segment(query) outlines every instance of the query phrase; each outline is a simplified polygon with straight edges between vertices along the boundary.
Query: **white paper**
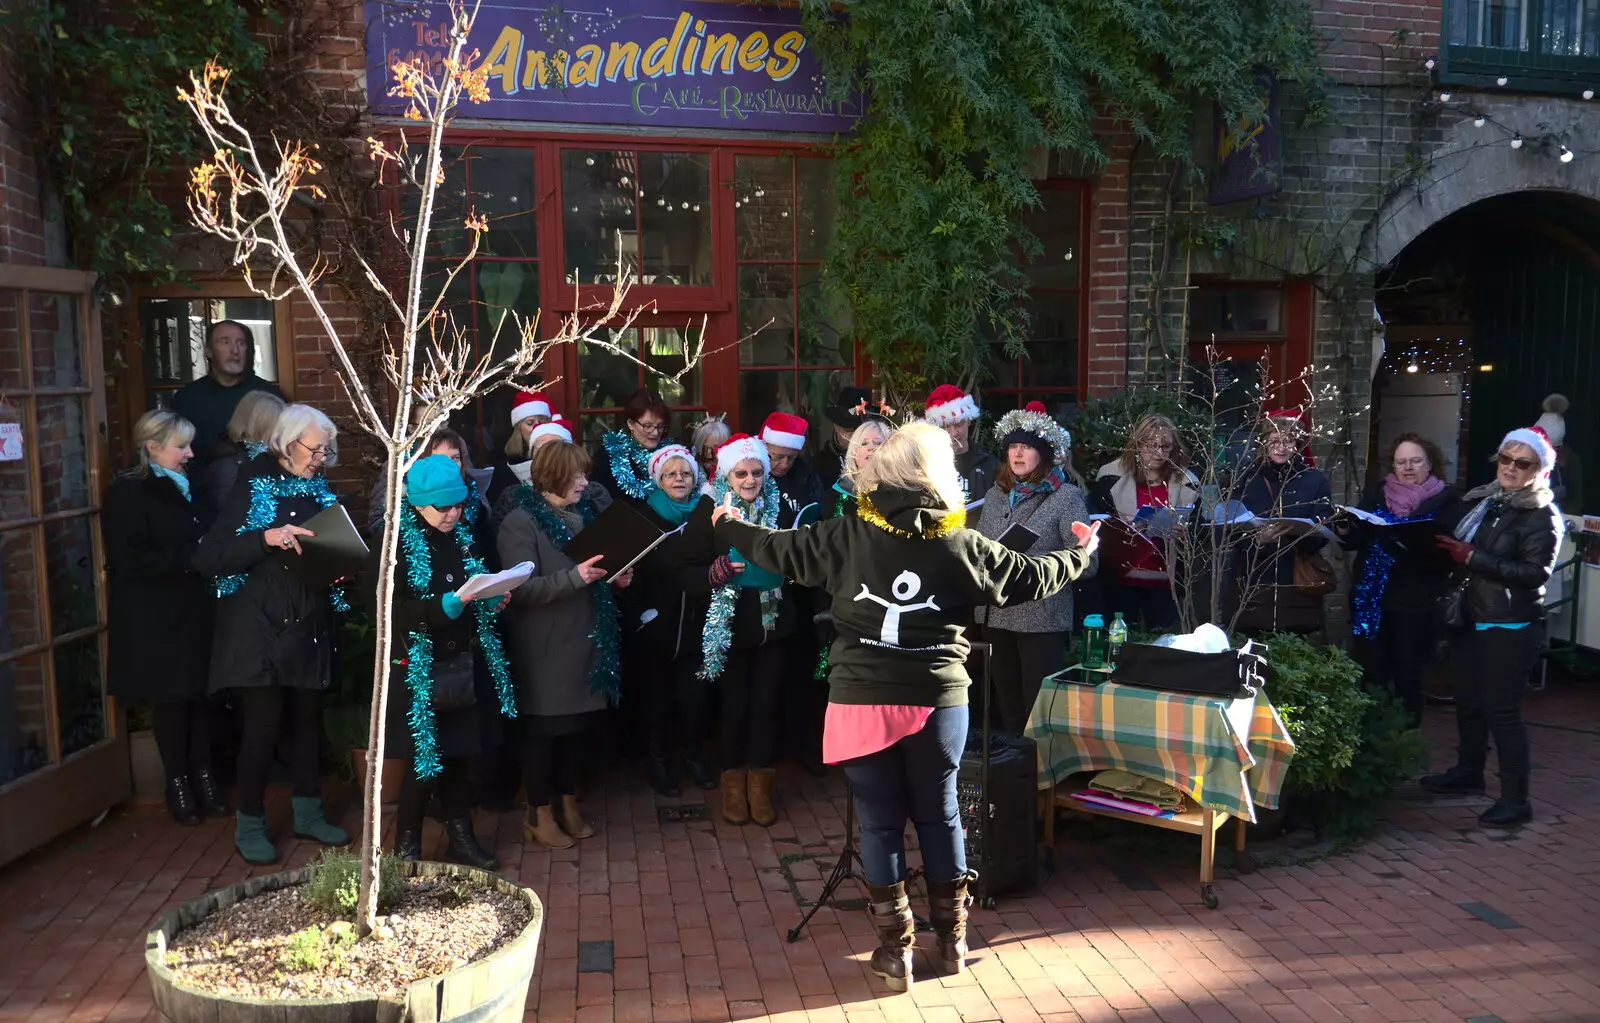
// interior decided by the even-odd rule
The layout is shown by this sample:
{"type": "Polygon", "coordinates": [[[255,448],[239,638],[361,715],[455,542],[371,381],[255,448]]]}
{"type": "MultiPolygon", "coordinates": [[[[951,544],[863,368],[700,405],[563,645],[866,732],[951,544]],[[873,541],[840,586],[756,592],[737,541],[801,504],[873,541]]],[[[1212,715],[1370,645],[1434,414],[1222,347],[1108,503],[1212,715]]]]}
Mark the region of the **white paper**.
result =
{"type": "Polygon", "coordinates": [[[1338,510],[1349,514],[1361,521],[1378,526],[1386,526],[1391,524],[1377,514],[1354,507],[1341,505],[1337,506],[1338,510]]]}
{"type": "Polygon", "coordinates": [[[639,617],[640,625],[646,625],[653,621],[659,617],[659,612],[655,608],[650,608],[641,613],[639,617]]]}
{"type": "Polygon", "coordinates": [[[456,597],[463,602],[473,598],[483,599],[507,593],[516,588],[533,573],[535,566],[533,562],[526,561],[498,573],[472,575],[455,593],[456,597]]]}

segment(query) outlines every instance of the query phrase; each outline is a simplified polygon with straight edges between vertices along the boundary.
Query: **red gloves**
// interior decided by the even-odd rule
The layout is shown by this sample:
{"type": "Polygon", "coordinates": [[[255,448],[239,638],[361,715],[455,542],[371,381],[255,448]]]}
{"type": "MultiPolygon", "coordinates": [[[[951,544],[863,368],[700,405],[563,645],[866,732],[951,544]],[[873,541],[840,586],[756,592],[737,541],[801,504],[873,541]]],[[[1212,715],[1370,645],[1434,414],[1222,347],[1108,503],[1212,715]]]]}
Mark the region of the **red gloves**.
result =
{"type": "Polygon", "coordinates": [[[1456,563],[1466,566],[1469,562],[1474,549],[1472,544],[1442,535],[1434,538],[1438,548],[1446,552],[1456,563]]]}

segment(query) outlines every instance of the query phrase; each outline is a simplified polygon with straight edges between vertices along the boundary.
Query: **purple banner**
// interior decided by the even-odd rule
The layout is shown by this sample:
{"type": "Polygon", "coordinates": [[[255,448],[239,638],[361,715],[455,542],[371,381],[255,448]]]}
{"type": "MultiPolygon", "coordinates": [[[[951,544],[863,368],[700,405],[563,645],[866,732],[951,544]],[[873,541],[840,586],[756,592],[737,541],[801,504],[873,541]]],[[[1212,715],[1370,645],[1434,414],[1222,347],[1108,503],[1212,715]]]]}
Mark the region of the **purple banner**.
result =
{"type": "MultiPolygon", "coordinates": [[[[793,132],[842,133],[851,131],[862,107],[858,93],[841,102],[829,98],[818,60],[793,8],[659,0],[582,0],[568,4],[520,0],[483,0],[465,52],[479,51],[478,64],[489,67],[489,102],[461,104],[457,116],[489,120],[793,132]]],[[[435,66],[445,53],[449,16],[446,4],[368,1],[366,5],[369,102],[379,114],[403,114],[406,103],[388,95],[394,62],[420,58],[435,66]]]]}
{"type": "Polygon", "coordinates": [[[1215,106],[1216,137],[1214,154],[1216,163],[1212,175],[1209,204],[1217,205],[1275,194],[1279,189],[1281,174],[1280,140],[1277,128],[1279,113],[1279,93],[1277,80],[1270,72],[1260,71],[1254,76],[1266,110],[1266,118],[1258,123],[1228,124],[1220,105],[1215,106]]]}

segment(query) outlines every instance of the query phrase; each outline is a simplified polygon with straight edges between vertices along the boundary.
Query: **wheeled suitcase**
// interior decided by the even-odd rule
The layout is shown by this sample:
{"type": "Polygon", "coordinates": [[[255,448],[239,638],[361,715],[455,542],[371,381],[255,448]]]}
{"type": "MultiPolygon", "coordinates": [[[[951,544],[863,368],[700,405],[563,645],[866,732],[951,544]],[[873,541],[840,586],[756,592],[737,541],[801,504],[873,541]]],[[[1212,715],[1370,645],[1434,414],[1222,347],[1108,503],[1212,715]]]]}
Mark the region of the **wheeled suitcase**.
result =
{"type": "Polygon", "coordinates": [[[957,796],[968,866],[979,873],[974,895],[982,906],[992,907],[997,896],[1028,891],[1036,885],[1039,867],[1037,841],[1037,757],[1034,740],[1021,736],[992,734],[988,709],[992,704],[989,646],[975,643],[967,666],[982,694],[982,719],[970,733],[958,772],[957,796]]]}

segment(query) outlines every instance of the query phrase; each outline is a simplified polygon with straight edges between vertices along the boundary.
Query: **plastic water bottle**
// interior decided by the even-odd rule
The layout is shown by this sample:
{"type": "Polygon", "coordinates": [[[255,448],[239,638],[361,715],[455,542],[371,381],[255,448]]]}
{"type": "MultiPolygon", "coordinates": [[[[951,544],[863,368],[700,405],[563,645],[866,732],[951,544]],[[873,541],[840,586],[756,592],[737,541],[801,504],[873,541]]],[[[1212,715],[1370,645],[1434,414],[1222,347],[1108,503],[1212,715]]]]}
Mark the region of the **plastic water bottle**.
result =
{"type": "Polygon", "coordinates": [[[1106,667],[1106,632],[1103,616],[1094,613],[1085,617],[1083,624],[1085,647],[1084,645],[1083,667],[1097,669],[1106,667]]]}
{"type": "Polygon", "coordinates": [[[1122,612],[1116,612],[1107,634],[1108,650],[1107,667],[1115,668],[1120,656],[1120,652],[1128,637],[1128,630],[1122,612]]]}

